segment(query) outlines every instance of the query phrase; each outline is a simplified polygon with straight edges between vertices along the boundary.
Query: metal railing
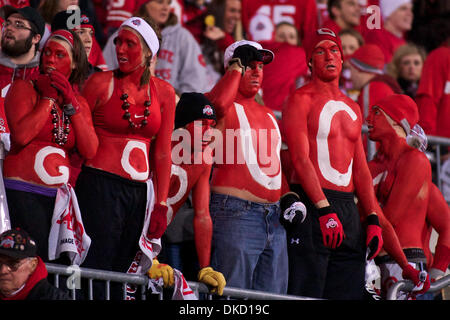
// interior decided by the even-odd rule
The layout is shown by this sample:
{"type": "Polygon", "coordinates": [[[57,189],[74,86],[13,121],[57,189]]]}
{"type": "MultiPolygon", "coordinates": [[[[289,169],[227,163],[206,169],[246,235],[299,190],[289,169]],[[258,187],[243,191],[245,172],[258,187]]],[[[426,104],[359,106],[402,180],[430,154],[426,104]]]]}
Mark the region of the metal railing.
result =
{"type": "MultiPolygon", "coordinates": [[[[414,285],[413,281],[407,280],[401,280],[392,285],[389,289],[386,296],[386,300],[397,300],[397,296],[399,291],[412,292],[414,285]]],[[[450,274],[443,277],[430,284],[430,287],[427,293],[431,293],[436,292],[450,285],[450,274]]]]}
{"type": "MultiPolygon", "coordinates": [[[[126,291],[127,285],[134,285],[140,287],[141,299],[146,301],[146,295],[149,279],[147,275],[135,275],[117,272],[100,270],[87,268],[82,268],[75,266],[66,266],[49,263],[45,263],[49,273],[54,275],[54,285],[59,288],[60,276],[68,276],[69,285],[67,286],[71,291],[72,299],[76,301],[76,290],[81,288],[75,283],[81,284],[81,279],[88,279],[88,300],[94,300],[93,289],[93,280],[101,280],[105,282],[105,294],[106,300],[110,300],[110,286],[111,282],[122,283],[123,297],[125,301],[126,295],[126,291]]],[[[231,287],[224,287],[223,295],[225,298],[234,299],[263,300],[318,300],[318,299],[300,296],[279,294],[231,287]]],[[[198,298],[202,292],[206,298],[203,300],[211,300],[213,295],[209,293],[209,289],[205,284],[191,281],[186,281],[198,298]]],[[[162,293],[158,295],[160,300],[164,299],[162,293]]]]}

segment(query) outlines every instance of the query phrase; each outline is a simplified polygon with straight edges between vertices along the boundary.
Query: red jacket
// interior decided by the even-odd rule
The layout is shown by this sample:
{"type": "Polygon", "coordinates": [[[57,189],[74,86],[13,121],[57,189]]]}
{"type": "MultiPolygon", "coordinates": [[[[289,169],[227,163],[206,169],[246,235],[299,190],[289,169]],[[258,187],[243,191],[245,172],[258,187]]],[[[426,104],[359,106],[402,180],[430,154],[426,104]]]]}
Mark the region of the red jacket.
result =
{"type": "Polygon", "coordinates": [[[427,134],[436,135],[446,137],[450,137],[450,46],[442,46],[430,52],[424,64],[420,81],[416,96],[416,100],[419,110],[420,118],[419,123],[427,134]]]}

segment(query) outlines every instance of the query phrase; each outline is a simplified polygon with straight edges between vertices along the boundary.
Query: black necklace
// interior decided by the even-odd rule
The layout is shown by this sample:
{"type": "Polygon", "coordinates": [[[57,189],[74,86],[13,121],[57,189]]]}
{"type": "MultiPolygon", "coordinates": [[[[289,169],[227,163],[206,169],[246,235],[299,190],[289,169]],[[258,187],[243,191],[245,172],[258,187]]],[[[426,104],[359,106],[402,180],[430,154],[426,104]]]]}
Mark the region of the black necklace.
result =
{"type": "Polygon", "coordinates": [[[128,121],[130,129],[131,128],[136,128],[138,129],[144,127],[148,124],[148,116],[150,115],[150,111],[149,108],[151,104],[150,94],[148,92],[148,101],[147,99],[144,103],[145,110],[144,108],[143,120],[139,123],[137,124],[131,119],[131,115],[129,111],[130,104],[128,101],[128,95],[127,93],[123,93],[120,98],[123,101],[122,108],[125,112],[123,116],[121,117],[125,120],[128,121]]]}

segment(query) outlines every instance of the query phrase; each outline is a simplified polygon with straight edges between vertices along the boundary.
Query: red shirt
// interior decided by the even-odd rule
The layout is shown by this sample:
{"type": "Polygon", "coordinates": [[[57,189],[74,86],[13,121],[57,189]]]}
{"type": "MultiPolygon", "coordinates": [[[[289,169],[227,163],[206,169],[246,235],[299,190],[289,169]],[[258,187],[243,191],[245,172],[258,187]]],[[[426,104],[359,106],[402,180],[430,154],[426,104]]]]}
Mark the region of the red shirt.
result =
{"type": "Polygon", "coordinates": [[[242,24],[249,40],[257,41],[264,40],[273,40],[275,26],[282,21],[286,21],[295,25],[302,40],[302,45],[306,47],[309,37],[306,36],[313,33],[317,28],[317,9],[315,0],[242,0],[242,24]]]}
{"type": "Polygon", "coordinates": [[[264,48],[273,51],[275,55],[275,59],[271,63],[264,66],[264,76],[262,84],[263,95],[263,99],[266,106],[274,110],[282,110],[283,104],[289,94],[296,89],[296,81],[301,75],[306,76],[308,69],[306,63],[305,52],[303,48],[285,43],[270,41],[264,41],[260,43],[264,48]],[[285,62],[289,60],[289,64],[285,62]]]}
{"type": "Polygon", "coordinates": [[[427,134],[450,137],[450,46],[441,46],[430,53],[427,58],[423,67],[421,78],[416,96],[416,100],[419,110],[420,118],[419,123],[427,134]]]}
{"type": "Polygon", "coordinates": [[[365,39],[366,43],[370,43],[378,45],[383,52],[385,57],[385,64],[389,63],[392,59],[393,54],[398,47],[406,43],[405,38],[400,38],[383,28],[381,29],[377,29],[369,30],[366,35],[365,39]]]}

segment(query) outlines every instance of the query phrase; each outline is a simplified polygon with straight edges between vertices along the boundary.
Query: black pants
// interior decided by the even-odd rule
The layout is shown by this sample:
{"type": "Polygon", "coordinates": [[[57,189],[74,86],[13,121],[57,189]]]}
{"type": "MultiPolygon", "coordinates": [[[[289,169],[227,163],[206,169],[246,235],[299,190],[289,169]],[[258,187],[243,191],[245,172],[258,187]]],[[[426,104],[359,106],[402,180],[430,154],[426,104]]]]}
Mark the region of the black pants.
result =
{"type": "Polygon", "coordinates": [[[322,235],[319,224],[317,211],[314,205],[308,200],[300,185],[291,185],[291,190],[298,193],[308,210],[307,217],[303,223],[287,233],[289,264],[289,281],[288,294],[320,298],[344,300],[348,299],[357,300],[363,299],[363,294],[365,278],[365,232],[363,232],[358,211],[353,198],[353,193],[347,193],[324,189],[325,195],[334,208],[343,226],[346,238],[337,249],[328,249],[323,244],[322,235]]]}
{"type": "Polygon", "coordinates": [[[10,189],[6,189],[6,195],[11,223],[11,227],[14,228],[18,227],[26,231],[35,241],[37,245],[37,252],[44,262],[48,262],[48,239],[51,227],[51,222],[55,204],[55,197],[51,197],[29,192],[21,191],[10,189]]]}
{"type": "MultiPolygon", "coordinates": [[[[91,245],[82,267],[122,272],[127,272],[139,248],[139,240],[145,217],[147,190],[146,183],[132,181],[104,171],[91,168],[83,167],[76,184],[76,192],[86,232],[91,238],[91,245]]],[[[104,299],[104,285],[94,284],[94,299],[104,299]]],[[[122,289],[120,285],[115,290],[112,282],[111,287],[111,299],[122,299],[122,289]]]]}

